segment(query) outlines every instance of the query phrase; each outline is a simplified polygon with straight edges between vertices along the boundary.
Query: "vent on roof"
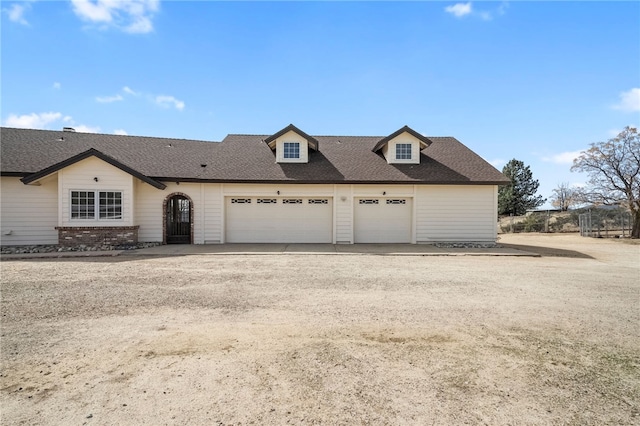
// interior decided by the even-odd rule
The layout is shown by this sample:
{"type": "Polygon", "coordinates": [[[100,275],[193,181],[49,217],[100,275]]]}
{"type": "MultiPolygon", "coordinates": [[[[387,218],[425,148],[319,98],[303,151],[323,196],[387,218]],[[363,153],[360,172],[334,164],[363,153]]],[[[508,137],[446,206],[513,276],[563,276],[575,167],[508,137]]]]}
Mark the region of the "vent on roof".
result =
{"type": "Polygon", "coordinates": [[[74,128],[70,127],[63,127],[63,131],[66,132],[76,132],[76,130],[74,128]]]}

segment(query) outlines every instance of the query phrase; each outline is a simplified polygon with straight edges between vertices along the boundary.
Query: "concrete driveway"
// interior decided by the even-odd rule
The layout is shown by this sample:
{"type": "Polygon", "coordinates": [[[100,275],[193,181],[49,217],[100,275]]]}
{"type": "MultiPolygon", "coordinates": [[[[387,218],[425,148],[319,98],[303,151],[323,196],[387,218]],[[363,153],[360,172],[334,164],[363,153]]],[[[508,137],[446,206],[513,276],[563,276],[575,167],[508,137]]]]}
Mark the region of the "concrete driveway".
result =
{"type": "Polygon", "coordinates": [[[316,255],[320,254],[333,255],[356,254],[430,256],[539,256],[534,253],[512,248],[498,246],[490,248],[474,248],[468,247],[464,248],[438,247],[427,244],[355,244],[351,245],[319,244],[214,244],[210,245],[166,245],[136,250],[122,252],[121,255],[132,256],[157,256],[217,254],[305,254],[316,255]]]}

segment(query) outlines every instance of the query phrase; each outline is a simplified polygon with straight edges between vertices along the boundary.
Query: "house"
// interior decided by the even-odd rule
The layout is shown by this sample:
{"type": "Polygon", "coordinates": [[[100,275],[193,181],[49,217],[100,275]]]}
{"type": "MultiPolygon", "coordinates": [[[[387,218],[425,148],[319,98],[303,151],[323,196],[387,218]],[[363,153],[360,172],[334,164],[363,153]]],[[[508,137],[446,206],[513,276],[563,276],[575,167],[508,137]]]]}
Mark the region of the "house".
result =
{"type": "Polygon", "coordinates": [[[148,242],[205,244],[224,243],[422,243],[464,241],[495,242],[497,234],[497,187],[509,181],[497,170],[453,137],[426,137],[406,126],[387,136],[311,136],[291,124],[273,135],[230,134],[221,142],[82,133],[66,128],[60,131],[1,128],[1,245],[59,244],[68,246],[82,244],[97,245],[148,242]]]}

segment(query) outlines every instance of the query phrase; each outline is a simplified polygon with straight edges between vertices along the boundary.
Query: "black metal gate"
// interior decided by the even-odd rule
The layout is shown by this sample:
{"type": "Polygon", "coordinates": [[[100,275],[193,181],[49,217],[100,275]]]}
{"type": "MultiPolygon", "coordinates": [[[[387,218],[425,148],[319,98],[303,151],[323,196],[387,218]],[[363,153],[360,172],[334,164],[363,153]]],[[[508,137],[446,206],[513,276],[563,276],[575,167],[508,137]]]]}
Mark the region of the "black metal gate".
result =
{"type": "Polygon", "coordinates": [[[166,244],[191,244],[191,203],[185,196],[177,195],[172,197],[167,201],[166,210],[166,244]]]}

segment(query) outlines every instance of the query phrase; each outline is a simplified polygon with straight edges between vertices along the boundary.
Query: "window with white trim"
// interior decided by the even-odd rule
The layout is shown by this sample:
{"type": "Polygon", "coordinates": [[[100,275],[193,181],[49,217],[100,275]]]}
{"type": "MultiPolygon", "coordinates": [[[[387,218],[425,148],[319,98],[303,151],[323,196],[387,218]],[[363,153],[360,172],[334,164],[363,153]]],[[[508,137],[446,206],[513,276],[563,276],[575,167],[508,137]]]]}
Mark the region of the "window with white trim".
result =
{"type": "Polygon", "coordinates": [[[412,145],[407,143],[399,143],[395,145],[396,147],[396,158],[397,160],[404,159],[411,159],[412,149],[412,145]]]}
{"type": "Polygon", "coordinates": [[[70,215],[71,219],[106,220],[120,220],[123,218],[122,213],[122,191],[71,191],[71,206],[70,215]]]}
{"type": "Polygon", "coordinates": [[[283,158],[288,159],[299,159],[300,157],[300,143],[298,142],[284,142],[283,147],[284,151],[283,152],[283,158]]]}

